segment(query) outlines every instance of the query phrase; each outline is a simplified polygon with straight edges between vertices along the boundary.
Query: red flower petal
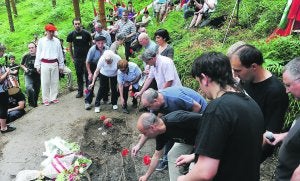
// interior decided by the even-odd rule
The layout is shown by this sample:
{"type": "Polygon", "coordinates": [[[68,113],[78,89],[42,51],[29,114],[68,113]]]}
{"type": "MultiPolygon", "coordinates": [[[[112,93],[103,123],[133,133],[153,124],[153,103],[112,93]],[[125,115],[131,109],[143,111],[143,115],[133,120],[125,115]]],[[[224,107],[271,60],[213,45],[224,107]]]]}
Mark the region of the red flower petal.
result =
{"type": "Polygon", "coordinates": [[[126,148],[124,148],[121,153],[123,157],[127,156],[129,154],[129,150],[126,148]]]}
{"type": "Polygon", "coordinates": [[[108,123],[104,125],[107,127],[112,127],[112,123],[108,122],[108,123]]]}
{"type": "Polygon", "coordinates": [[[133,97],[134,97],[134,94],[136,94],[132,91],[131,90],[130,96],[133,97]]]}
{"type": "Polygon", "coordinates": [[[145,165],[149,165],[151,163],[151,159],[149,155],[145,155],[143,158],[143,161],[145,165]]]}
{"type": "Polygon", "coordinates": [[[102,116],[101,115],[99,119],[103,121],[107,118],[105,117],[107,116],[103,115],[102,116]]]}

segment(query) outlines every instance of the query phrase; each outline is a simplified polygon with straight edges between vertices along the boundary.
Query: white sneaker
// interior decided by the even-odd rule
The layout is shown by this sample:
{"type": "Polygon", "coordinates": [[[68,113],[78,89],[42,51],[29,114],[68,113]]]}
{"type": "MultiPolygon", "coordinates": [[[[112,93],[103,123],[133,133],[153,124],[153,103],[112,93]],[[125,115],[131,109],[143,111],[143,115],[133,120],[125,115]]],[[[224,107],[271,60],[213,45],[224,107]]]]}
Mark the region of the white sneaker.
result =
{"type": "Polygon", "coordinates": [[[86,110],[90,110],[91,108],[91,104],[87,103],[85,103],[85,108],[86,110]]]}
{"type": "Polygon", "coordinates": [[[118,106],[117,105],[113,105],[113,110],[117,110],[118,108],[118,106]]]}
{"type": "Polygon", "coordinates": [[[95,107],[95,113],[100,113],[100,107],[95,107]]]}

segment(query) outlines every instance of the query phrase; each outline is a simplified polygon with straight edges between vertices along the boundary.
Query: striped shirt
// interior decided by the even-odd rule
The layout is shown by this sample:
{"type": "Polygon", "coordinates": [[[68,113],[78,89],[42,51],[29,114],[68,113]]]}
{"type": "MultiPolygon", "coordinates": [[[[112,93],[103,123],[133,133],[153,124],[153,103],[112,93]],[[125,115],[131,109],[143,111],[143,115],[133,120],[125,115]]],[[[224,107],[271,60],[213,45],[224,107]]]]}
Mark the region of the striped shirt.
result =
{"type": "MultiPolygon", "coordinates": [[[[136,29],[135,25],[132,21],[128,20],[126,22],[121,19],[122,20],[119,20],[116,24],[116,25],[118,28],[117,34],[118,33],[123,33],[127,36],[133,33],[136,33],[136,29]]],[[[126,40],[126,42],[130,41],[130,39],[128,40],[126,40]]]]}
{"type": "MultiPolygon", "coordinates": [[[[132,62],[128,62],[128,71],[127,73],[123,72],[122,73],[119,69],[118,72],[117,79],[119,84],[124,84],[126,82],[131,82],[136,79],[136,78],[142,74],[142,72],[140,68],[139,69],[138,65],[132,62]]],[[[138,89],[139,86],[137,81],[133,86],[134,88],[138,89]]]]}

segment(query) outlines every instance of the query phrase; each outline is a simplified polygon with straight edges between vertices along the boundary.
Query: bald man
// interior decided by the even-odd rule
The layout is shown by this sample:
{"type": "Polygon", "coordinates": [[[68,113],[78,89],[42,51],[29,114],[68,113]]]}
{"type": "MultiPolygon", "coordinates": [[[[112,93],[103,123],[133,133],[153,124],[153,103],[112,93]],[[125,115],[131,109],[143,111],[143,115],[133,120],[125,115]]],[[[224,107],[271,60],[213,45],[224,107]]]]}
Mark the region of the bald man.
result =
{"type": "Polygon", "coordinates": [[[137,124],[137,128],[142,134],[142,139],[140,139],[138,144],[132,148],[132,155],[136,156],[138,152],[143,146],[146,142],[148,138],[156,138],[156,149],[152,157],[151,163],[147,171],[144,175],[139,178],[139,181],[144,181],[148,180],[151,175],[155,170],[163,153],[163,149],[168,141],[174,141],[175,143],[171,150],[169,151],[168,156],[168,160],[169,176],[171,181],[176,181],[181,174],[179,170],[181,168],[174,163],[178,156],[184,154],[189,154],[193,149],[198,128],[201,123],[201,114],[197,113],[178,110],[180,111],[175,111],[164,116],[158,117],[152,113],[143,113],[139,118],[137,124]]]}

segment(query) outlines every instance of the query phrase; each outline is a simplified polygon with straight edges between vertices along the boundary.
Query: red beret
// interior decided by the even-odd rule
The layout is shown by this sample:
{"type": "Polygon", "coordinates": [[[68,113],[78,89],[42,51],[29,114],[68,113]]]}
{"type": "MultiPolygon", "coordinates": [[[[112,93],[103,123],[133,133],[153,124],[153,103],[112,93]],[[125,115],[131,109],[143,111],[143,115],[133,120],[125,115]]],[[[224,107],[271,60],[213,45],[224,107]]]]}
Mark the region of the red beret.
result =
{"type": "Polygon", "coordinates": [[[57,29],[54,25],[50,24],[48,24],[45,26],[45,30],[48,31],[56,31],[57,29]]]}

